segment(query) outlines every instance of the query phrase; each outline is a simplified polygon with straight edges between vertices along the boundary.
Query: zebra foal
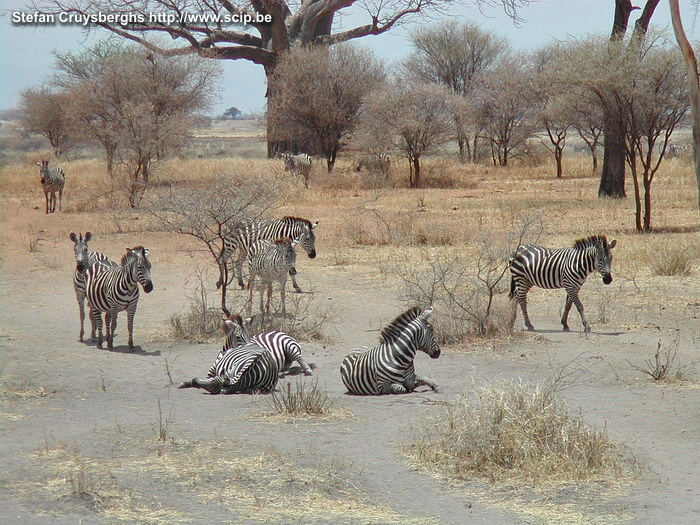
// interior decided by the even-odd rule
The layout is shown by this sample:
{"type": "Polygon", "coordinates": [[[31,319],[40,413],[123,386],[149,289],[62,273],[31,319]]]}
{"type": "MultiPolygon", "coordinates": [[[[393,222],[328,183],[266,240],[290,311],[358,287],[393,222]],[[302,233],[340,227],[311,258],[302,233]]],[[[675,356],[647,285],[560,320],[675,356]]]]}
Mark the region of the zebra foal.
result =
{"type": "Polygon", "coordinates": [[[143,288],[144,292],[149,293],[154,289],[150,274],[151,268],[148,249],[139,246],[132,249],[127,248],[119,266],[113,266],[99,262],[93,265],[87,270],[86,281],[86,296],[90,310],[91,318],[97,323],[98,333],[98,340],[97,347],[102,348],[103,337],[102,324],[102,313],[105,312],[106,336],[108,348],[113,348],[113,335],[117,325],[117,316],[120,311],[127,310],[128,334],[128,344],[130,349],[134,349],[133,338],[133,324],[139,297],[139,283],[143,288]]]}
{"type": "Polygon", "coordinates": [[[44,160],[35,164],[39,166],[40,180],[45,195],[46,205],[46,214],[55,213],[56,201],[56,192],[59,192],[59,211],[62,211],[62,195],[65,184],[65,174],[62,169],[56,167],[49,168],[49,160],[44,160]]]}
{"type": "Polygon", "coordinates": [[[312,166],[313,159],[310,155],[303,153],[295,155],[288,151],[281,153],[281,155],[284,162],[284,171],[290,171],[295,174],[300,175],[303,177],[305,188],[309,189],[309,178],[312,166]]]}
{"type": "MultiPolygon", "coordinates": [[[[283,238],[296,239],[312,260],[316,257],[315,240],[315,230],[320,222],[313,223],[305,218],[286,216],[281,219],[273,220],[256,219],[247,221],[235,229],[224,238],[224,248],[218,259],[221,277],[217,283],[217,289],[221,286],[224,273],[223,266],[237,251],[238,253],[234,266],[239,286],[244,289],[243,276],[243,262],[250,257],[253,244],[259,240],[274,240],[283,238]]],[[[297,283],[295,275],[290,274],[295,291],[301,293],[301,289],[297,283]]]]}
{"type": "Polygon", "coordinates": [[[260,284],[259,294],[260,298],[260,309],[261,313],[269,312],[271,299],[273,282],[279,282],[283,315],[286,315],[286,285],[287,275],[296,275],[296,253],[294,248],[298,241],[290,241],[287,237],[273,241],[267,240],[260,240],[253,244],[250,250],[249,267],[249,280],[248,284],[249,294],[248,312],[251,313],[255,278],[259,278],[260,284]],[[263,296],[265,287],[267,291],[267,301],[263,310],[263,296]]]}
{"type": "MultiPolygon", "coordinates": [[[[84,335],[84,329],[85,311],[84,306],[86,290],[86,284],[87,270],[96,263],[100,262],[107,265],[116,266],[116,264],[108,260],[107,256],[99,252],[89,251],[88,243],[92,238],[92,234],[88,231],[83,238],[82,232],[78,235],[72,232],[69,235],[70,240],[74,243],[74,249],[76,261],[76,269],[73,276],[73,284],[79,308],[80,324],[80,331],[79,340],[83,343],[84,335]]],[[[91,338],[94,342],[96,335],[96,321],[91,316],[91,338]]]]}
{"type": "Polygon", "coordinates": [[[572,248],[551,249],[533,245],[520,246],[510,260],[511,286],[509,297],[513,300],[514,315],[517,315],[517,304],[520,304],[527,329],[531,331],[535,329],[530,321],[527,311],[527,293],[534,286],[547,289],[563,288],[567,291],[564,311],[561,321],[564,331],[569,331],[568,317],[572,304],[575,305],[580,315],[585,332],[590,332],[591,328],[584,314],[584,307],[578,296],[579,291],[590,273],[598,270],[605,285],[612,283],[611,265],[613,257],[611,251],[617,244],[616,239],[609,243],[604,235],[595,235],[576,240],[572,248]]]}
{"type": "Polygon", "coordinates": [[[417,376],[413,364],[416,352],[420,349],[434,359],[440,357],[440,349],[435,338],[433,328],[428,319],[432,313],[432,306],[424,311],[418,307],[413,307],[399,316],[382,330],[380,344],[372,348],[362,347],[355,350],[343,360],[340,370],[342,380],[348,391],[354,394],[365,395],[398,394],[412,392],[417,386],[429,386],[434,392],[440,393],[436,383],[424,377],[417,376]]]}
{"type": "Polygon", "coordinates": [[[388,154],[382,153],[374,153],[360,156],[357,161],[355,171],[357,172],[361,172],[363,168],[371,172],[380,173],[383,175],[387,175],[390,168],[391,160],[388,154]]]}
{"type": "Polygon", "coordinates": [[[234,314],[225,319],[222,325],[227,336],[223,347],[209,371],[206,378],[194,378],[179,385],[178,389],[193,388],[201,388],[212,394],[257,393],[264,393],[271,392],[277,384],[278,376],[278,367],[270,352],[254,343],[239,343],[243,328],[243,324],[240,317],[234,314]]]}

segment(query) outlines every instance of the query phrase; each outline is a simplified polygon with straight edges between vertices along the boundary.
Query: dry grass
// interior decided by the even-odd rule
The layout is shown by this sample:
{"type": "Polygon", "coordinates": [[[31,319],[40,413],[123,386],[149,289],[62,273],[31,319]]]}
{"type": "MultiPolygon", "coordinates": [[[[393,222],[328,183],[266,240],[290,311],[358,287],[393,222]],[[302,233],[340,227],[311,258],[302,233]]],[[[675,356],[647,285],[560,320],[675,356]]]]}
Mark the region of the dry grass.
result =
{"type": "Polygon", "coordinates": [[[616,446],[609,441],[603,431],[594,429],[585,424],[580,417],[570,415],[563,404],[551,389],[540,387],[529,387],[516,383],[507,383],[502,385],[485,387],[478,390],[474,399],[464,395],[456,403],[448,405],[437,420],[424,427],[408,450],[410,459],[425,469],[438,470],[448,477],[459,479],[484,479],[491,482],[540,486],[555,483],[613,480],[620,477],[623,471],[616,446]]]}
{"type": "Polygon", "coordinates": [[[288,381],[280,386],[280,392],[274,392],[268,397],[268,402],[272,411],[278,415],[299,417],[308,416],[324,417],[332,414],[334,402],[326,391],[320,389],[318,385],[318,379],[311,381],[306,381],[299,379],[293,385],[288,381]]]}
{"type": "Polygon", "coordinates": [[[680,337],[677,336],[672,342],[667,345],[662,345],[661,341],[658,342],[656,351],[652,359],[647,359],[642,366],[631,364],[634,369],[647,375],[653,380],[658,382],[665,381],[683,381],[687,379],[689,368],[688,366],[680,365],[677,361],[678,352],[680,348],[680,337]]]}
{"type": "Polygon", "coordinates": [[[700,259],[700,244],[689,237],[685,237],[677,239],[667,239],[650,243],[646,246],[645,259],[651,270],[654,275],[663,276],[677,276],[684,277],[690,275],[700,259]]]}
{"type": "Polygon", "coordinates": [[[34,385],[30,380],[26,379],[18,382],[14,382],[3,380],[0,384],[0,399],[10,400],[13,399],[20,399],[22,400],[36,398],[45,398],[56,392],[48,390],[43,386],[34,385]]]}

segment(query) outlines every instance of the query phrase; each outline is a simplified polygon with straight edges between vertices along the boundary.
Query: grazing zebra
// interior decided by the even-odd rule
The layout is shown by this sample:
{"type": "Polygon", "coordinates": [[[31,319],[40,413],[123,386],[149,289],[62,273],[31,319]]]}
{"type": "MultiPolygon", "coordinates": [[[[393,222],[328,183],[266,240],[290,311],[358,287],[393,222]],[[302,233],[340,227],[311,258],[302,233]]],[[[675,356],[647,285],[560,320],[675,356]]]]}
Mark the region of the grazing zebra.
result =
{"type": "Polygon", "coordinates": [[[55,193],[59,192],[59,211],[62,211],[62,195],[65,184],[65,174],[62,169],[56,167],[52,168],[48,167],[49,160],[43,160],[36,163],[40,170],[41,184],[45,195],[46,205],[46,214],[55,213],[56,201],[56,197],[55,193]]]}
{"type": "Polygon", "coordinates": [[[253,290],[255,278],[259,276],[260,284],[260,312],[269,312],[272,292],[272,283],[275,281],[279,282],[283,314],[286,315],[286,306],[285,302],[286,292],[286,282],[288,274],[293,276],[297,273],[295,268],[296,256],[295,247],[297,240],[290,241],[287,237],[273,241],[264,239],[257,241],[251,246],[249,262],[249,280],[248,284],[249,294],[249,314],[252,307],[253,290]],[[267,286],[267,301],[265,310],[263,310],[263,295],[265,286],[267,286]]]}
{"type": "MultiPolygon", "coordinates": [[[[273,240],[285,238],[298,240],[310,259],[314,259],[316,255],[314,229],[318,226],[319,222],[312,223],[306,219],[296,217],[286,216],[281,219],[273,220],[266,220],[260,219],[250,220],[233,230],[224,240],[224,249],[218,260],[220,267],[220,275],[224,276],[223,267],[224,263],[238,250],[239,255],[235,262],[235,270],[240,288],[244,288],[242,268],[244,262],[250,255],[251,246],[257,241],[262,239],[273,240]]],[[[301,289],[297,283],[295,275],[290,274],[295,291],[301,293],[301,289]]],[[[221,287],[223,276],[217,283],[217,288],[221,287]]]]}
{"type": "Polygon", "coordinates": [[[238,337],[236,325],[243,326],[239,323],[240,317],[234,320],[231,316],[223,322],[227,332],[227,338],[223,348],[217,357],[206,378],[195,378],[179,385],[178,388],[202,388],[212,394],[255,393],[260,392],[264,393],[271,392],[277,384],[278,376],[278,367],[271,353],[267,350],[251,342],[238,346],[238,337]]]}
{"type": "Polygon", "coordinates": [[[389,155],[382,153],[374,153],[370,154],[362,155],[358,158],[355,170],[357,172],[361,172],[363,168],[371,172],[382,173],[380,174],[386,175],[389,171],[391,161],[389,155]]]}
{"type": "Polygon", "coordinates": [[[120,266],[112,266],[99,262],[88,269],[86,280],[86,295],[92,319],[96,321],[98,329],[98,348],[102,348],[102,312],[105,312],[106,336],[108,348],[113,348],[113,335],[116,328],[118,312],[126,310],[127,314],[129,341],[129,348],[133,350],[133,324],[139,296],[138,283],[147,294],[153,290],[153,285],[150,274],[151,266],[148,249],[139,246],[132,249],[127,248],[126,253],[122,258],[120,266]]]}
{"type": "MultiPolygon", "coordinates": [[[[74,244],[74,249],[76,261],[76,269],[73,276],[73,284],[79,308],[80,322],[80,333],[79,340],[82,342],[84,338],[84,328],[85,312],[84,307],[87,270],[98,261],[108,265],[116,266],[116,263],[109,261],[107,257],[102,253],[89,251],[87,243],[91,240],[92,236],[90,232],[86,232],[85,237],[80,232],[79,236],[71,232],[69,238],[74,244]]],[[[96,325],[95,320],[91,318],[91,338],[94,340],[96,336],[96,325]]]]}
{"type": "Polygon", "coordinates": [[[516,300],[520,304],[527,329],[531,331],[535,329],[530,321],[527,311],[527,293],[534,286],[548,289],[565,288],[567,296],[561,321],[564,331],[569,331],[568,317],[572,304],[576,305],[586,332],[590,332],[591,328],[584,314],[584,308],[578,296],[578,292],[590,273],[597,271],[601,274],[604,285],[612,283],[611,264],[613,257],[611,251],[617,244],[616,239],[609,243],[605,236],[597,235],[577,240],[572,248],[550,249],[532,245],[520,246],[510,260],[511,288],[509,296],[513,301],[513,311],[517,316],[517,307],[516,300]]]}
{"type": "Polygon", "coordinates": [[[340,371],[342,380],[349,392],[362,395],[399,394],[413,391],[417,387],[423,385],[429,386],[437,394],[439,390],[435,382],[423,377],[416,376],[413,362],[417,350],[425,351],[433,360],[440,356],[440,351],[434,335],[433,328],[427,320],[432,313],[432,306],[424,311],[417,307],[413,307],[399,316],[386,327],[382,331],[379,345],[371,348],[363,347],[356,349],[343,360],[340,371]]]}
{"type": "Polygon", "coordinates": [[[303,153],[295,155],[287,151],[280,154],[284,162],[284,171],[290,171],[295,174],[302,175],[304,180],[305,188],[309,187],[308,183],[313,161],[312,157],[310,155],[303,153]]]}

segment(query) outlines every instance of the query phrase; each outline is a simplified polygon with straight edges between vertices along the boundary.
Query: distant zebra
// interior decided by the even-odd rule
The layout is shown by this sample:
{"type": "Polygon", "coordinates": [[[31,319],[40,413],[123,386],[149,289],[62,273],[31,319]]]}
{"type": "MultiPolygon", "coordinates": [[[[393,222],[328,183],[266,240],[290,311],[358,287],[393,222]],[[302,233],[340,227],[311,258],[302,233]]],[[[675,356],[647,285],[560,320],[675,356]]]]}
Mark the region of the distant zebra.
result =
{"type": "Polygon", "coordinates": [[[361,172],[363,168],[368,170],[370,172],[380,173],[384,175],[388,174],[391,161],[389,155],[384,153],[372,153],[370,154],[361,155],[357,160],[355,171],[357,172],[361,172]]]}
{"type": "Polygon", "coordinates": [[[113,348],[113,335],[116,328],[118,312],[126,310],[127,314],[129,341],[129,348],[133,349],[133,323],[139,297],[139,283],[147,294],[153,290],[153,285],[150,274],[151,266],[148,249],[139,246],[132,249],[127,248],[126,254],[122,257],[121,266],[111,266],[99,262],[88,269],[86,280],[86,296],[90,310],[91,319],[96,321],[98,329],[98,348],[102,348],[102,312],[105,312],[106,336],[108,348],[113,348]]]}
{"type": "MultiPolygon", "coordinates": [[[[85,312],[84,307],[86,284],[87,271],[91,266],[97,262],[102,262],[109,265],[116,266],[116,264],[108,260],[107,256],[99,252],[95,252],[89,251],[87,243],[91,240],[92,236],[90,232],[86,232],[85,236],[71,232],[69,239],[74,242],[74,249],[76,261],[76,269],[73,276],[73,281],[74,289],[79,308],[80,322],[80,334],[79,339],[82,343],[84,336],[84,328],[85,312]]],[[[91,337],[93,341],[96,336],[96,322],[91,317],[91,337]]]]}
{"type": "MultiPolygon", "coordinates": [[[[282,238],[297,239],[311,260],[316,257],[314,229],[318,226],[319,222],[312,223],[306,219],[296,217],[286,216],[281,219],[273,220],[258,219],[246,221],[225,237],[224,242],[224,249],[218,260],[221,270],[219,275],[224,276],[223,265],[236,251],[240,251],[235,262],[235,270],[240,288],[244,288],[242,268],[245,260],[249,257],[251,246],[260,239],[274,240],[282,238]]],[[[295,275],[290,274],[295,291],[301,293],[301,289],[296,281],[295,275]]],[[[217,283],[217,289],[222,283],[222,276],[217,283]]]]}
{"type": "Polygon", "coordinates": [[[424,311],[417,307],[413,307],[399,316],[386,327],[382,331],[379,345],[371,348],[363,347],[357,349],[343,359],[340,371],[342,380],[349,392],[362,395],[399,394],[413,391],[416,387],[424,385],[430,387],[435,393],[439,392],[436,383],[424,377],[416,376],[413,362],[417,350],[425,351],[433,360],[440,356],[440,351],[434,335],[433,328],[427,320],[432,313],[432,306],[424,311]]]}
{"type": "Polygon", "coordinates": [[[309,184],[309,178],[312,166],[313,159],[310,155],[303,153],[295,155],[287,151],[280,154],[284,162],[284,171],[290,171],[295,174],[302,175],[305,186],[308,190],[309,184]]]}
{"type": "Polygon", "coordinates": [[[591,328],[584,314],[584,308],[578,296],[578,292],[590,273],[597,271],[601,274],[604,285],[612,283],[611,264],[613,257],[611,251],[617,244],[616,239],[609,243],[603,234],[577,240],[572,248],[550,249],[532,245],[520,246],[510,260],[511,288],[509,296],[513,301],[513,312],[517,316],[517,307],[516,300],[520,304],[527,329],[534,330],[527,312],[527,293],[534,286],[548,289],[565,288],[567,296],[561,321],[564,331],[569,331],[568,317],[572,304],[575,304],[579,312],[585,332],[590,332],[591,328]]]}
{"type": "Polygon", "coordinates": [[[206,378],[195,378],[179,385],[179,389],[190,388],[202,388],[212,394],[255,393],[260,392],[264,393],[271,392],[277,384],[278,376],[278,367],[271,353],[267,350],[251,342],[238,346],[236,321],[230,317],[224,321],[227,332],[227,338],[223,348],[217,357],[206,378]]]}
{"type": "Polygon", "coordinates": [[[62,195],[65,184],[65,174],[62,169],[56,167],[52,168],[48,167],[49,160],[43,160],[36,163],[40,170],[41,184],[45,195],[46,205],[46,214],[55,213],[56,201],[56,197],[55,193],[59,192],[59,211],[62,211],[62,195]]]}
{"type": "Polygon", "coordinates": [[[298,241],[291,241],[287,238],[272,241],[263,239],[255,242],[250,248],[249,267],[249,280],[248,284],[249,294],[249,313],[252,307],[254,284],[256,277],[260,279],[260,312],[269,312],[272,292],[272,285],[275,281],[279,282],[283,314],[286,315],[286,303],[285,305],[287,275],[296,275],[296,253],[294,248],[298,241]],[[267,290],[267,302],[263,311],[263,295],[265,286],[267,290]]]}

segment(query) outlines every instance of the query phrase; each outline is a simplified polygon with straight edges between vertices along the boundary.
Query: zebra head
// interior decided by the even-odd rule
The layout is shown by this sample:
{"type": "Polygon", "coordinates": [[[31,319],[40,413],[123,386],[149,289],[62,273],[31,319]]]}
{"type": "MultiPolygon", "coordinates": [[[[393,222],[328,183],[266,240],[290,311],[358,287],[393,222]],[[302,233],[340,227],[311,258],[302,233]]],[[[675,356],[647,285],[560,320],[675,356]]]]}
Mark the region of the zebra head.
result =
{"type": "Polygon", "coordinates": [[[421,324],[421,329],[419,332],[418,349],[423,351],[434,360],[440,356],[441,352],[436,340],[433,327],[430,323],[428,319],[431,315],[433,311],[432,305],[420,314],[417,319],[421,324]]]}
{"type": "Polygon", "coordinates": [[[319,225],[319,221],[312,223],[309,221],[305,221],[300,234],[297,239],[308,255],[309,259],[314,259],[316,257],[315,240],[315,236],[314,229],[319,225]]]}
{"type": "Polygon", "coordinates": [[[292,159],[293,155],[291,152],[287,151],[279,153],[279,158],[283,159],[284,165],[284,171],[289,171],[293,169],[293,163],[292,159]]]}
{"type": "Polygon", "coordinates": [[[49,167],[48,168],[49,161],[47,160],[43,160],[40,162],[36,162],[36,165],[40,167],[39,171],[41,180],[41,182],[50,182],[49,167]]]}
{"type": "Polygon", "coordinates": [[[243,320],[239,314],[230,314],[222,319],[222,328],[227,337],[224,345],[224,349],[229,349],[238,347],[249,342],[252,336],[251,334],[249,321],[252,319],[243,320]]]}
{"type": "Polygon", "coordinates": [[[151,263],[149,259],[149,250],[141,246],[139,246],[132,249],[128,248],[126,250],[126,254],[122,259],[122,266],[132,264],[136,272],[136,279],[141,285],[145,293],[150,293],[153,289],[153,285],[150,274],[151,270],[151,263]]]}
{"type": "Polygon", "coordinates": [[[74,243],[74,247],[76,262],[76,271],[83,272],[88,269],[89,263],[88,261],[89,255],[88,243],[91,239],[91,233],[86,231],[85,237],[81,232],[78,236],[75,233],[71,232],[69,236],[70,240],[74,243]]]}
{"type": "Polygon", "coordinates": [[[287,238],[282,238],[275,241],[275,246],[280,263],[280,267],[287,268],[290,275],[296,275],[296,252],[294,248],[297,244],[298,240],[291,241],[287,238]]]}
{"type": "Polygon", "coordinates": [[[611,283],[613,279],[611,272],[611,265],[613,258],[611,251],[617,244],[616,239],[609,243],[605,237],[605,236],[595,237],[595,246],[596,250],[595,259],[595,269],[601,274],[603,282],[606,285],[611,283]]]}

